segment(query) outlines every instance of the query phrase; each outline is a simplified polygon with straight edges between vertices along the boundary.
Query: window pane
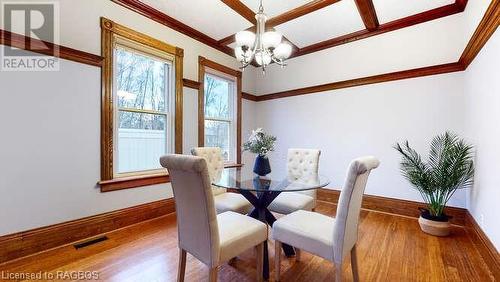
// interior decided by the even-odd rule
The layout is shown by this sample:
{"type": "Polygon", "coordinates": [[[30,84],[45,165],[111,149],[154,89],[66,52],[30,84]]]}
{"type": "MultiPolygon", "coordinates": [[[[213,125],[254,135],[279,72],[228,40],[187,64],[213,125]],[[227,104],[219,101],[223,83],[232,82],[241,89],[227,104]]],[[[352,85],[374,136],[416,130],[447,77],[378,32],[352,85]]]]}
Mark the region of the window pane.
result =
{"type": "Polygon", "coordinates": [[[157,115],[141,113],[136,113],[120,111],[119,116],[118,143],[118,173],[146,170],[160,168],[159,158],[166,153],[166,117],[161,115],[157,115]]]}
{"type": "Polygon", "coordinates": [[[232,84],[228,81],[211,75],[206,75],[204,84],[205,104],[205,116],[215,118],[230,119],[230,92],[232,84]]]}
{"type": "Polygon", "coordinates": [[[169,72],[170,65],[161,60],[136,53],[120,48],[116,48],[115,56],[116,58],[116,71],[115,75],[116,79],[118,102],[119,107],[150,110],[165,111],[165,91],[169,89],[165,87],[169,81],[167,77],[169,72]]]}
{"type": "Polygon", "coordinates": [[[230,158],[230,123],[228,122],[215,121],[209,120],[205,120],[205,146],[210,147],[218,147],[222,148],[224,160],[228,161],[230,158]]]}

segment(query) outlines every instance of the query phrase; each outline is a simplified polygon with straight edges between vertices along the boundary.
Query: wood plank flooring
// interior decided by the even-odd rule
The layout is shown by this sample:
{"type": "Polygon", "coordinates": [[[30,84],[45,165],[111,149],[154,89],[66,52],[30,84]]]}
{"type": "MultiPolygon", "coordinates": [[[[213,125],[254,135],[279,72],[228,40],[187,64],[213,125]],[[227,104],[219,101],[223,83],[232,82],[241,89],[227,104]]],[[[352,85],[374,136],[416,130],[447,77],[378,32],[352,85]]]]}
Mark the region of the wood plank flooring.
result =
{"type": "MultiPolygon", "coordinates": [[[[362,211],[358,244],[360,281],[494,281],[494,277],[475,248],[465,229],[455,225],[451,237],[439,238],[421,233],[416,219],[369,211],[362,211]]],[[[58,274],[79,271],[97,271],[100,281],[142,281],[175,281],[178,261],[177,235],[175,215],[169,215],[106,234],[109,240],[76,250],[73,246],[66,246],[0,265],[0,278],[7,273],[22,273],[51,272],[56,278],[58,274]]],[[[281,281],[334,281],[334,272],[332,264],[322,259],[303,252],[300,263],[293,258],[283,258],[281,266],[281,281]]],[[[219,281],[255,281],[255,257],[252,249],[240,256],[232,265],[224,264],[219,271],[219,281]]],[[[186,272],[186,281],[208,281],[207,268],[188,253],[186,272]]],[[[335,213],[336,205],[320,202],[316,211],[333,216],[335,213]]],[[[342,269],[347,282],[352,280],[350,266],[347,262],[342,269]]],[[[273,243],[269,242],[270,261],[273,262],[273,243]]],[[[272,262],[271,271],[275,270],[272,262]]]]}

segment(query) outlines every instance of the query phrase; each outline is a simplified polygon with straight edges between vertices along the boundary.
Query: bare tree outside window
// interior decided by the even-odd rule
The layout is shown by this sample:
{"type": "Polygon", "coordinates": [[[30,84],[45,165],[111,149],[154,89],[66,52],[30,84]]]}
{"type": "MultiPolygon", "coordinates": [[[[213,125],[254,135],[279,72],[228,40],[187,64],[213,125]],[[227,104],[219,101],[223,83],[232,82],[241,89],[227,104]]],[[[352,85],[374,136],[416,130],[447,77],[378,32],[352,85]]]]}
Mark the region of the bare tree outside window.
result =
{"type": "Polygon", "coordinates": [[[146,170],[159,168],[158,158],[162,155],[167,152],[168,115],[168,102],[169,76],[171,72],[171,65],[163,60],[152,56],[148,56],[139,52],[118,46],[115,50],[116,69],[115,78],[118,109],[117,121],[118,129],[118,173],[146,170]]]}
{"type": "Polygon", "coordinates": [[[204,87],[205,107],[205,146],[214,147],[220,147],[223,152],[224,160],[229,161],[235,158],[234,153],[233,127],[234,105],[234,82],[208,73],[205,77],[204,87]]]}

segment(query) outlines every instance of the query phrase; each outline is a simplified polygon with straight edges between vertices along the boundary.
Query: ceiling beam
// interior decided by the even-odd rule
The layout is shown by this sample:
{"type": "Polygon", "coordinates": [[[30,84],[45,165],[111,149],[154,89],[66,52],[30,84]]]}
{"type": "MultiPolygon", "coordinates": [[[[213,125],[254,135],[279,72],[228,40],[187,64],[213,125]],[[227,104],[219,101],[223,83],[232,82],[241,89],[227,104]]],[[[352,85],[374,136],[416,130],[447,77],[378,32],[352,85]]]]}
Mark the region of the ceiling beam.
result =
{"type": "MultiPolygon", "coordinates": [[[[333,4],[341,0],[315,0],[296,8],[274,17],[270,19],[266,22],[266,29],[270,29],[276,26],[313,12],[333,4]]],[[[218,41],[222,45],[229,45],[235,41],[235,35],[231,35],[218,41]]],[[[247,30],[255,32],[255,25],[247,30]]]]}
{"type": "Polygon", "coordinates": [[[459,62],[467,68],[474,59],[479,53],[482,48],[493,34],[494,34],[500,24],[500,0],[493,0],[485,13],[485,14],[465,49],[460,57],[459,62]]]}
{"type": "Polygon", "coordinates": [[[233,10],[250,22],[256,26],[257,22],[255,18],[255,12],[245,5],[239,0],[221,0],[221,1],[233,10]]]}
{"type": "Polygon", "coordinates": [[[362,30],[338,37],[327,40],[304,47],[300,48],[299,51],[292,55],[292,57],[296,57],[319,51],[325,49],[355,41],[384,33],[393,31],[444,17],[463,12],[464,11],[467,0],[456,0],[455,3],[447,5],[420,13],[386,23],[382,24],[375,30],[371,31],[367,29],[362,30]]]}
{"type": "Polygon", "coordinates": [[[374,5],[372,0],[355,0],[357,7],[365,26],[367,30],[372,31],[377,29],[379,25],[379,23],[374,5]]]}
{"type": "Polygon", "coordinates": [[[314,0],[284,13],[272,18],[266,22],[266,26],[273,27],[295,19],[323,8],[333,4],[341,0],[314,0]]]}

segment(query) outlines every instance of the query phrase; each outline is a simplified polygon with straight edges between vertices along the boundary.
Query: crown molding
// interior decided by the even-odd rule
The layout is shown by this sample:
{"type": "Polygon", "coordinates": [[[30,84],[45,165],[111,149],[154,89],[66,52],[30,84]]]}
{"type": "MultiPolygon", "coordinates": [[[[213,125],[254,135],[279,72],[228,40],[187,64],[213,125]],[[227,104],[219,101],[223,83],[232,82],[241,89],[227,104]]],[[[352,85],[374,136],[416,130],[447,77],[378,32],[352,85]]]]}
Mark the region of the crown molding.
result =
{"type": "Polygon", "coordinates": [[[322,92],[346,88],[391,81],[426,76],[447,73],[461,71],[465,69],[463,65],[457,62],[456,63],[444,64],[395,72],[348,80],[341,81],[318,85],[295,89],[257,96],[257,102],[296,96],[310,94],[314,94],[322,92]]]}
{"type": "Polygon", "coordinates": [[[8,31],[0,29],[0,44],[13,47],[24,50],[68,60],[93,66],[101,67],[103,62],[103,57],[86,52],[44,41],[8,31]]]}

